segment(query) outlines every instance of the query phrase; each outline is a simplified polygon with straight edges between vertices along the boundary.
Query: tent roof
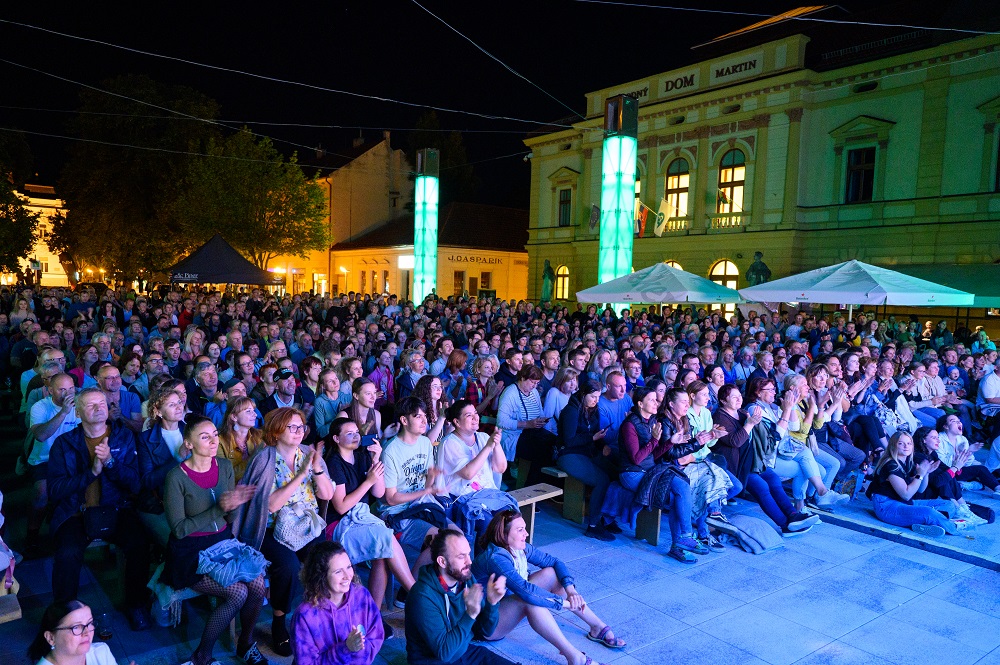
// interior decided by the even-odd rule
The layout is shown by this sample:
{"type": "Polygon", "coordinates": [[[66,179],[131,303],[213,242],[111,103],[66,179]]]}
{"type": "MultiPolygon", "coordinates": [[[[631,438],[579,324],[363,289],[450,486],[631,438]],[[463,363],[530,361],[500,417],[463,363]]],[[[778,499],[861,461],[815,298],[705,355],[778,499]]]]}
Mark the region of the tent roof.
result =
{"type": "Polygon", "coordinates": [[[577,292],[577,300],[581,302],[676,303],[685,302],[711,304],[716,303],[735,303],[743,301],[739,293],[700,276],[675,268],[664,263],[657,263],[652,266],[590,288],[577,292]]]}
{"type": "Polygon", "coordinates": [[[746,299],[759,302],[799,302],[837,304],[920,306],[973,306],[973,294],[892,270],[853,260],[843,263],[806,272],[740,290],[740,294],[746,299]]]}
{"type": "Polygon", "coordinates": [[[894,269],[917,278],[930,280],[946,286],[975,294],[974,307],[995,308],[1000,307],[1000,263],[984,263],[982,264],[912,264],[891,266],[894,269]]]}
{"type": "Polygon", "coordinates": [[[236,250],[217,233],[207,242],[169,270],[171,282],[190,283],[215,283],[262,285],[283,284],[284,276],[270,273],[257,267],[236,250]]]}

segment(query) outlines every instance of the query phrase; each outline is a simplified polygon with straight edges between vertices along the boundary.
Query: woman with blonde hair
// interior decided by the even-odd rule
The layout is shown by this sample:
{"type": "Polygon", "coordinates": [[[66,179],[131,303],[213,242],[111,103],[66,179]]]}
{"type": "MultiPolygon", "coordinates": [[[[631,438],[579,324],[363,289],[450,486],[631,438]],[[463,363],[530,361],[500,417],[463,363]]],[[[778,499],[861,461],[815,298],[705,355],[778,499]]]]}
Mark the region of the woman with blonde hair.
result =
{"type": "Polygon", "coordinates": [[[255,427],[257,420],[257,411],[255,402],[248,396],[231,397],[227,402],[225,415],[219,433],[218,457],[229,460],[233,467],[236,482],[240,482],[252,457],[263,444],[263,432],[255,427]]]}

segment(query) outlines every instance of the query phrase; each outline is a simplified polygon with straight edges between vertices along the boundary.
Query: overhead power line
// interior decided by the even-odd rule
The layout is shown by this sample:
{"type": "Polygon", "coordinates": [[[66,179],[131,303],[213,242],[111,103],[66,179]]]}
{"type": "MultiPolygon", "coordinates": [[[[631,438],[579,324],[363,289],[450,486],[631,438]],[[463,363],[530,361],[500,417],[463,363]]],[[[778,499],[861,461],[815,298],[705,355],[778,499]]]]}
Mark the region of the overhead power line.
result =
{"type": "Polygon", "coordinates": [[[255,73],[153,52],[121,45],[110,42],[71,34],[7,19],[0,19],[0,23],[4,23],[80,41],[96,44],[138,54],[172,61],[213,70],[240,75],[261,80],[354,97],[418,108],[424,108],[442,112],[457,113],[486,119],[511,121],[543,126],[553,124],[548,122],[456,109],[395,99],[383,96],[355,92],[255,73]]]}

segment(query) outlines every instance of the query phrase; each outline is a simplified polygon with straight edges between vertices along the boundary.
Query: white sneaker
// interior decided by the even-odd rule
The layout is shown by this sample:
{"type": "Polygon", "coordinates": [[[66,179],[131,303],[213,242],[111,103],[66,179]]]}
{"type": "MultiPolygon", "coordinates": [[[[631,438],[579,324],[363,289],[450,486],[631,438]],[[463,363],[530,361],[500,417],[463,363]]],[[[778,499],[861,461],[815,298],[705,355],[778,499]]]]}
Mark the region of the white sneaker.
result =
{"type": "Polygon", "coordinates": [[[848,495],[839,493],[829,489],[826,494],[816,497],[816,503],[819,505],[831,505],[850,500],[848,495]]]}

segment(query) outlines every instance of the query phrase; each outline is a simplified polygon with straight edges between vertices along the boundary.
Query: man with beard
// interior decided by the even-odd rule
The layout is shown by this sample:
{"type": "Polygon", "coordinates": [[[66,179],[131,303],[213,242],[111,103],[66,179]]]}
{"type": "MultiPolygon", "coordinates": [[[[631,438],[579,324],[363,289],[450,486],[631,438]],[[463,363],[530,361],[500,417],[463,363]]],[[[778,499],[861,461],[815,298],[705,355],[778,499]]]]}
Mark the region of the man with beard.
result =
{"type": "Polygon", "coordinates": [[[506,593],[506,577],[491,575],[484,590],[483,585],[472,583],[470,547],[463,533],[453,529],[443,529],[434,536],[430,546],[433,563],[421,568],[416,582],[409,592],[405,620],[407,662],[413,665],[426,665],[448,663],[454,665],[509,665],[509,661],[481,646],[471,644],[472,639],[481,639],[495,630],[499,620],[499,603],[506,593]]]}

